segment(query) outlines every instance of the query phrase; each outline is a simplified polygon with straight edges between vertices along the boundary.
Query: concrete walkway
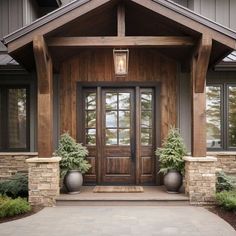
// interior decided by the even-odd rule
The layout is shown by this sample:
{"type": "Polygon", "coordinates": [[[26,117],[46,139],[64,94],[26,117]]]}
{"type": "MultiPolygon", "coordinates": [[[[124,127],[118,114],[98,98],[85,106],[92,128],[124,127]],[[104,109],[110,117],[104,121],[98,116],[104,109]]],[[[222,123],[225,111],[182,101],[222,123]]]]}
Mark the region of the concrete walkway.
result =
{"type": "Polygon", "coordinates": [[[34,215],[26,218],[11,222],[0,224],[0,235],[4,236],[89,236],[143,236],[156,235],[161,236],[170,235],[179,236],[183,235],[190,236],[235,236],[236,232],[230,225],[212,213],[201,207],[181,206],[93,206],[79,206],[75,207],[61,206],[53,208],[46,208],[34,215]]]}

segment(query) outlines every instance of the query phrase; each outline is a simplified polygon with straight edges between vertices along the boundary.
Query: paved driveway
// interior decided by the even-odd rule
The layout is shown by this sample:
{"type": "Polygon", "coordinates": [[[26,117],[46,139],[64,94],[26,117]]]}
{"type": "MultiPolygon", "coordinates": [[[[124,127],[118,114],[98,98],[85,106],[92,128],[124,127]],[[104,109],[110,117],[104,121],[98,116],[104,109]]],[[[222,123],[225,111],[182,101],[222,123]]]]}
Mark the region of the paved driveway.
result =
{"type": "Polygon", "coordinates": [[[161,236],[168,235],[181,236],[179,235],[193,236],[198,235],[205,236],[236,236],[236,231],[227,223],[212,213],[201,207],[179,206],[104,206],[62,206],[53,208],[46,208],[34,215],[26,218],[11,222],[0,224],[0,235],[3,236],[87,236],[127,236],[143,236],[156,235],[161,236]]]}

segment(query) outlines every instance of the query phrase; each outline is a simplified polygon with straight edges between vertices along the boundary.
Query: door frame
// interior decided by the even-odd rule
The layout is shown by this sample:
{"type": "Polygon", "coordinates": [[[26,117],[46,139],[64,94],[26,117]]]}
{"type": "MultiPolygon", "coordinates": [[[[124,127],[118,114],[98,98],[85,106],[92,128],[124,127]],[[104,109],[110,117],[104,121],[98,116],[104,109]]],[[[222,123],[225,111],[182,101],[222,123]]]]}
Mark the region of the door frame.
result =
{"type": "MultiPolygon", "coordinates": [[[[160,110],[161,102],[161,83],[157,81],[157,82],[122,82],[77,82],[76,99],[76,140],[79,142],[83,142],[83,126],[80,124],[83,124],[83,116],[79,115],[80,111],[79,108],[82,107],[83,101],[83,89],[95,89],[97,94],[97,113],[102,113],[102,88],[129,88],[134,89],[134,95],[136,99],[140,100],[140,89],[145,88],[152,88],[154,91],[154,118],[155,128],[153,140],[153,153],[156,147],[160,147],[161,143],[161,133],[160,135],[161,127],[161,108],[160,110]]],[[[135,144],[135,154],[136,158],[135,163],[135,184],[138,185],[140,184],[140,158],[141,140],[136,137],[135,144]]],[[[96,171],[97,175],[96,180],[96,184],[102,184],[102,173],[101,169],[102,165],[102,153],[101,151],[97,151],[96,162],[96,171]]],[[[98,150],[102,148],[102,141],[97,137],[101,137],[102,133],[102,128],[97,125],[102,123],[101,116],[97,116],[96,146],[98,150]]],[[[136,118],[134,131],[137,136],[140,137],[140,125],[136,118]]],[[[134,112],[136,117],[140,114],[140,106],[135,102],[134,112]]],[[[160,185],[162,182],[161,177],[158,173],[155,176],[155,184],[160,185]]],[[[155,160],[155,165],[154,169],[155,173],[160,169],[158,160],[155,160]]]]}

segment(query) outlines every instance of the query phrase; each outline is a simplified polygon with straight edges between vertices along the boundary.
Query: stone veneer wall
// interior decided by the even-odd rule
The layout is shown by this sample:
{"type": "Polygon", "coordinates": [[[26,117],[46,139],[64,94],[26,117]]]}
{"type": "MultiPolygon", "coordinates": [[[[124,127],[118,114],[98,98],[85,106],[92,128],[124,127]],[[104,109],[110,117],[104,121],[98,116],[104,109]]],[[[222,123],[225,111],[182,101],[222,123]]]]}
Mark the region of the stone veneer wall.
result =
{"type": "Polygon", "coordinates": [[[4,152],[0,153],[0,180],[3,180],[8,179],[13,175],[14,175],[19,172],[22,173],[27,173],[28,171],[28,166],[26,162],[26,158],[27,159],[37,156],[37,153],[2,153],[4,152]]]}
{"type": "Polygon", "coordinates": [[[28,165],[29,169],[29,203],[33,206],[54,206],[56,197],[59,195],[59,178],[60,180],[59,171],[59,162],[61,158],[57,157],[53,157],[49,158],[32,158],[27,160],[28,165]]]}
{"type": "Polygon", "coordinates": [[[217,159],[213,157],[185,157],[185,191],[189,196],[191,205],[192,204],[205,204],[214,203],[214,198],[216,187],[216,161],[217,159]]]}
{"type": "Polygon", "coordinates": [[[209,152],[208,155],[217,157],[216,167],[216,171],[223,171],[228,174],[231,174],[236,175],[236,153],[234,152],[209,152]]]}

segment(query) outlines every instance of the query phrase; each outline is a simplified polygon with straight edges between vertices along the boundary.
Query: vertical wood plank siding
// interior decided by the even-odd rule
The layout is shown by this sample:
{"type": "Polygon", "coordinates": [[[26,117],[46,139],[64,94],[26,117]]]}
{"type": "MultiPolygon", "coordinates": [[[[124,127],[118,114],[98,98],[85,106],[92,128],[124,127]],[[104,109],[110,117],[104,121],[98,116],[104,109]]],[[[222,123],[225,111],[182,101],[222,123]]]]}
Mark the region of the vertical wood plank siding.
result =
{"type": "MultiPolygon", "coordinates": [[[[22,27],[23,25],[23,0],[8,0],[10,1],[4,0],[0,0],[0,38],[22,27]]],[[[0,51],[6,50],[5,46],[0,42],[0,51]]]]}
{"type": "Polygon", "coordinates": [[[236,1],[234,0],[223,0],[225,1],[219,0],[195,0],[193,4],[191,5],[192,7],[191,9],[200,14],[208,18],[221,24],[234,30],[236,30],[236,13],[235,15],[236,7],[236,1]]]}
{"type": "Polygon", "coordinates": [[[166,136],[168,128],[172,125],[176,125],[176,66],[176,62],[172,61],[157,53],[157,50],[153,49],[130,49],[129,69],[129,73],[127,77],[121,78],[116,78],[114,75],[114,71],[112,50],[108,49],[95,49],[93,50],[87,50],[83,51],[77,56],[68,61],[62,62],[60,76],[61,76],[60,91],[60,129],[61,133],[68,131],[75,139],[77,135],[76,132],[76,83],[79,82],[133,82],[161,82],[161,133],[160,131],[162,139],[166,136]]]}

